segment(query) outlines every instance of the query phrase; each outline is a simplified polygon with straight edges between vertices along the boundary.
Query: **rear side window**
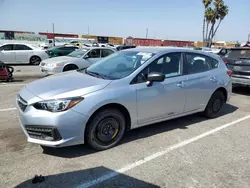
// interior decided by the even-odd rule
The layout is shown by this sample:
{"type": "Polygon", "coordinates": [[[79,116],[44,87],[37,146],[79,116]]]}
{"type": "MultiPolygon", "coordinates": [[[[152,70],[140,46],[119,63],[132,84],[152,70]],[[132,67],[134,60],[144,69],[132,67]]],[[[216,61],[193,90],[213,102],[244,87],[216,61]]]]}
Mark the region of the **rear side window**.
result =
{"type": "Polygon", "coordinates": [[[219,65],[219,61],[210,57],[198,54],[192,53],[186,53],[186,60],[187,60],[185,71],[187,74],[191,74],[205,72],[212,69],[217,68],[219,65]]]}
{"type": "Polygon", "coordinates": [[[90,58],[100,58],[100,49],[95,49],[91,50],[88,54],[90,58]]]}
{"type": "Polygon", "coordinates": [[[232,49],[230,50],[229,50],[225,57],[233,59],[242,58],[250,58],[250,49],[232,49]]]}
{"type": "Polygon", "coordinates": [[[14,50],[33,50],[31,48],[25,45],[21,45],[17,44],[15,45],[14,46],[14,50]]]}
{"type": "Polygon", "coordinates": [[[101,57],[106,57],[114,53],[112,50],[107,49],[103,49],[101,50],[102,54],[101,52],[101,57]]]}
{"type": "Polygon", "coordinates": [[[0,47],[0,51],[4,51],[2,50],[6,51],[10,51],[13,50],[13,45],[11,44],[7,44],[9,45],[4,45],[0,47]]]}

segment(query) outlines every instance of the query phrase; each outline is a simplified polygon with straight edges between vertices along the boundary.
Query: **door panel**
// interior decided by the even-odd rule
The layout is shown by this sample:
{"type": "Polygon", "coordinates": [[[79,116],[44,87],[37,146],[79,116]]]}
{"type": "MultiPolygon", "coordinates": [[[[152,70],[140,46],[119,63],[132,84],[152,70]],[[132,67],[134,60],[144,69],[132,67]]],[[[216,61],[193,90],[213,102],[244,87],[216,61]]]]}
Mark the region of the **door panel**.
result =
{"type": "Polygon", "coordinates": [[[185,89],[186,89],[187,94],[186,99],[185,112],[193,111],[201,109],[202,110],[205,108],[212,94],[216,89],[218,86],[218,80],[217,80],[219,72],[218,73],[218,68],[219,62],[216,60],[210,57],[201,54],[191,53],[186,53],[185,56],[185,66],[184,70],[187,75],[187,84],[185,89]]]}
{"type": "Polygon", "coordinates": [[[29,61],[29,57],[32,52],[33,51],[26,50],[28,51],[24,50],[20,50],[18,51],[14,51],[16,58],[16,62],[19,63],[28,63],[29,61]]]}
{"type": "Polygon", "coordinates": [[[186,88],[185,87],[187,94],[185,109],[185,112],[201,109],[205,108],[207,104],[207,103],[211,96],[214,90],[215,91],[217,87],[217,84],[216,77],[210,76],[212,75],[212,71],[207,71],[209,72],[194,74],[196,75],[188,75],[188,78],[186,88]]]}
{"type": "Polygon", "coordinates": [[[0,61],[2,61],[7,64],[8,63],[15,63],[15,53],[13,53],[13,45],[11,44],[7,44],[0,47],[0,61]]]}
{"type": "Polygon", "coordinates": [[[13,53],[14,52],[15,54],[15,58],[17,63],[29,63],[29,57],[32,55],[33,51],[32,49],[25,45],[18,44],[14,45],[13,53]]]}
{"type": "Polygon", "coordinates": [[[179,77],[167,78],[164,82],[158,83],[155,82],[151,87],[147,87],[146,83],[135,84],[134,86],[136,90],[137,99],[138,117],[138,122],[139,124],[156,120],[183,113],[186,98],[186,94],[184,86],[180,83],[186,81],[186,76],[181,76],[179,77]]]}

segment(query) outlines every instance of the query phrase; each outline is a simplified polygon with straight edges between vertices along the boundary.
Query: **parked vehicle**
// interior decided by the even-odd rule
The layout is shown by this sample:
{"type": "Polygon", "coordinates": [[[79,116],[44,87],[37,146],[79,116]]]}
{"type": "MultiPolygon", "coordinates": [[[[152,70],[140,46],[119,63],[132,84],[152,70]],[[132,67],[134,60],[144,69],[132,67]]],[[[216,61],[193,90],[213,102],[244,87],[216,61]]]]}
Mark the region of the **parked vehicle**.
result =
{"type": "Polygon", "coordinates": [[[214,53],[220,56],[220,57],[224,57],[228,52],[229,48],[221,48],[219,49],[213,50],[213,54],[214,53]]]}
{"type": "Polygon", "coordinates": [[[118,51],[132,48],[136,48],[136,46],[132,46],[124,45],[123,46],[119,46],[115,48],[118,50],[118,51]]]}
{"type": "Polygon", "coordinates": [[[79,49],[78,47],[74,46],[59,46],[57,47],[56,47],[48,49],[49,58],[50,57],[52,57],[65,56],[78,49],[79,49]]]}
{"type": "Polygon", "coordinates": [[[102,150],[110,148],[116,145],[122,138],[125,131],[154,123],[163,121],[199,112],[203,112],[208,118],[214,118],[219,116],[221,107],[230,98],[232,86],[231,81],[231,72],[217,55],[206,53],[199,51],[181,49],[145,48],[136,48],[118,52],[92,65],[88,68],[64,73],[39,80],[29,84],[19,92],[17,98],[18,110],[20,115],[21,125],[27,137],[29,142],[51,147],[60,147],[85,143],[98,150],[102,150]]]}
{"type": "Polygon", "coordinates": [[[2,61],[7,64],[24,64],[39,65],[39,64],[41,61],[46,59],[49,58],[48,53],[47,51],[43,50],[36,46],[31,44],[11,43],[7,44],[5,44],[0,47],[0,61],[2,61]]]}
{"type": "Polygon", "coordinates": [[[226,55],[225,58],[223,58],[227,66],[231,71],[232,69],[232,81],[234,85],[238,84],[239,85],[243,85],[250,86],[250,48],[245,48],[240,47],[242,48],[231,48],[226,55]]]}
{"type": "Polygon", "coordinates": [[[40,65],[41,71],[47,74],[54,74],[62,72],[74,70],[88,67],[102,58],[107,57],[107,56],[116,52],[114,49],[102,47],[86,47],[78,50],[74,51],[66,56],[57,57],[48,59],[41,62],[40,65]]]}

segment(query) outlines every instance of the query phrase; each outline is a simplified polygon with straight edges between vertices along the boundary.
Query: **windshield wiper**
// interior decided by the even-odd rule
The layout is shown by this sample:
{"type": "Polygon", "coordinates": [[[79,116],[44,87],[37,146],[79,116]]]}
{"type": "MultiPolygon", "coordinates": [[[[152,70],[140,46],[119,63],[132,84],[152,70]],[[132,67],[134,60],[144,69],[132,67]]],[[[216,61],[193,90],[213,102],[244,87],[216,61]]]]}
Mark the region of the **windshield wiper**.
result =
{"type": "Polygon", "coordinates": [[[86,68],[85,73],[87,74],[98,78],[107,79],[107,76],[105,76],[96,72],[94,72],[88,71],[86,68]]]}

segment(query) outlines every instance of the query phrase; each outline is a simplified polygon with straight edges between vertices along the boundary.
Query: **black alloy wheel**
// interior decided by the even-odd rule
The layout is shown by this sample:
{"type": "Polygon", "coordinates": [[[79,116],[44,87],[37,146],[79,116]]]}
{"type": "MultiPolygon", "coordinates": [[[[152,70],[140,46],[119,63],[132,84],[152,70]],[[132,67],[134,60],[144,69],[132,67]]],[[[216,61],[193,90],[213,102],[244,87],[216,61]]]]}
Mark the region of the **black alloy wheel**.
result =
{"type": "Polygon", "coordinates": [[[116,109],[104,109],[99,112],[92,117],[86,128],[85,134],[86,138],[86,140],[89,146],[97,150],[103,150],[108,149],[116,145],[122,138],[124,134],[126,125],[126,122],[124,117],[120,111],[116,109]]]}
{"type": "Polygon", "coordinates": [[[204,115],[209,118],[215,118],[219,116],[220,115],[220,111],[223,105],[225,104],[226,100],[224,95],[223,92],[220,91],[216,91],[212,96],[210,99],[204,112],[204,115]]]}

